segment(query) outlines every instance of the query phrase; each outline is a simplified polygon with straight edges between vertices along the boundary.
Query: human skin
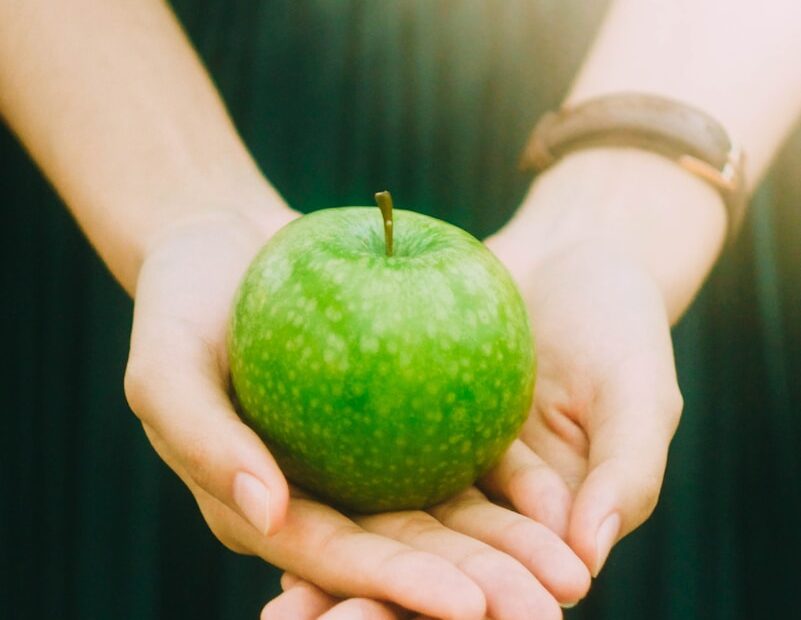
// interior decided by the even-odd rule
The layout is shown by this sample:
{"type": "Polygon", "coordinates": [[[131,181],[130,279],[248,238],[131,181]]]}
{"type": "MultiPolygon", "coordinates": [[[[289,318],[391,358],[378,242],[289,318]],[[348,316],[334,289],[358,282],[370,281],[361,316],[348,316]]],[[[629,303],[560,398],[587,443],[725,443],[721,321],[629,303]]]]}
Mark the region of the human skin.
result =
{"type": "Polygon", "coordinates": [[[154,0],[94,1],[0,0],[0,113],[52,183],[112,273],[135,301],[130,355],[125,378],[126,394],[152,445],[193,494],[211,530],[229,549],[256,555],[339,596],[381,599],[430,616],[459,619],[482,618],[487,613],[504,618],[557,617],[560,603],[573,603],[586,593],[590,582],[587,567],[557,534],[535,520],[491,502],[475,488],[429,512],[411,511],[363,518],[347,516],[289,487],[262,441],[236,415],[229,399],[225,334],[233,292],[255,253],[273,233],[297,216],[262,175],[234,130],[220,99],[165,3],[154,0]]]}

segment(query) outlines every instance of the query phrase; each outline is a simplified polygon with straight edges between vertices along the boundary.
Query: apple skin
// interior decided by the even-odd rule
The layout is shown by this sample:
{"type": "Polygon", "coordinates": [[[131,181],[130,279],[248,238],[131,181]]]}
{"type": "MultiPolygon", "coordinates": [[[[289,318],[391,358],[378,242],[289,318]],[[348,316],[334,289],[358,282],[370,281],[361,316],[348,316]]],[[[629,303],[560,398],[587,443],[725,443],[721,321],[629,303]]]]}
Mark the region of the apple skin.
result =
{"type": "Polygon", "coordinates": [[[525,305],[508,271],[481,242],[455,226],[412,211],[395,210],[394,256],[386,256],[382,216],[375,207],[344,207],[318,211],[290,223],[268,242],[251,264],[235,297],[228,340],[232,382],[243,417],[258,431],[290,480],[337,506],[363,513],[427,507],[465,489],[496,463],[518,433],[531,406],[535,377],[535,352],[525,305]]]}

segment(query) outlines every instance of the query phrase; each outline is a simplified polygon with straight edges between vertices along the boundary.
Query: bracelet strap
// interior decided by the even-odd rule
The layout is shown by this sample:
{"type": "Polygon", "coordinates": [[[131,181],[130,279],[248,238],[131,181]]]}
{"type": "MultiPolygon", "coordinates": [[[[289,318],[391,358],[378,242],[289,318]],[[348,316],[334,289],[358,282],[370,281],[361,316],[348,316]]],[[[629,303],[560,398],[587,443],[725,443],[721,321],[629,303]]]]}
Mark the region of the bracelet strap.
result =
{"type": "Polygon", "coordinates": [[[542,171],[570,152],[593,147],[634,147],[657,153],[673,160],[683,168],[711,184],[720,192],[727,210],[729,241],[735,237],[744,217],[746,202],[746,192],[742,151],[733,145],[724,128],[713,118],[701,110],[681,102],[654,95],[637,93],[617,93],[588,100],[573,107],[566,107],[543,116],[536,125],[521,157],[521,168],[542,171]]]}

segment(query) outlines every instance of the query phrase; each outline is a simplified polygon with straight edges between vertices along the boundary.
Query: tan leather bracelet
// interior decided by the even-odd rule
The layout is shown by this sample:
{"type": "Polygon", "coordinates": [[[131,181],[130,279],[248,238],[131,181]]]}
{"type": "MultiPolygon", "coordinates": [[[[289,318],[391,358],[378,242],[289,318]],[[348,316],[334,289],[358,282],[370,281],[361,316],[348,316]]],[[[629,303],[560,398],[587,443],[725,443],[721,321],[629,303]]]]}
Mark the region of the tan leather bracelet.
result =
{"type": "Polygon", "coordinates": [[[747,199],[742,151],[733,145],[724,128],[708,114],[685,103],[655,95],[639,93],[616,93],[588,100],[572,107],[563,107],[558,111],[546,113],[537,123],[522,154],[521,167],[525,169],[545,170],[569,152],[596,147],[634,147],[657,153],[672,159],[683,168],[713,185],[720,192],[728,214],[728,239],[733,239],[741,226],[747,199]]]}

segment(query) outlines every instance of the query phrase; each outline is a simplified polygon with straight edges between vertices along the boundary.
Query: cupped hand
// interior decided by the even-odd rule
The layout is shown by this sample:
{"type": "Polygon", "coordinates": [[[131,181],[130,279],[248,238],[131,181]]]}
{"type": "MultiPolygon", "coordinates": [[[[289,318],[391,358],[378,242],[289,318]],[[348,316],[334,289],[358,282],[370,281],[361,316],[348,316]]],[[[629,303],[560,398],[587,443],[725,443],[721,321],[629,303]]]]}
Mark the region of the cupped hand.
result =
{"type": "MultiPolygon", "coordinates": [[[[290,487],[259,437],[238,418],[230,402],[225,342],[228,315],[234,292],[247,266],[269,235],[295,216],[286,209],[259,222],[228,212],[214,212],[190,219],[163,235],[148,253],[137,281],[130,359],[126,375],[126,394],[154,448],[190,489],[213,533],[233,551],[256,555],[300,577],[328,596],[380,601],[435,618],[483,618],[488,608],[495,618],[559,617],[558,602],[569,603],[583,597],[589,584],[589,573],[572,551],[548,529],[523,516],[489,502],[475,489],[430,511],[409,511],[373,516],[347,516],[290,487]]],[[[290,614],[291,618],[316,617],[290,614]]]]}
{"type": "Polygon", "coordinates": [[[535,401],[520,438],[505,459],[486,481],[489,489],[509,498],[519,511],[547,524],[564,537],[596,576],[615,542],[645,521],[655,508],[663,478],[669,444],[676,430],[682,406],[674,365],[669,319],[662,294],[650,274],[626,253],[606,241],[586,240],[562,247],[531,261],[523,258],[518,245],[507,243],[503,232],[487,242],[514,275],[526,300],[537,341],[539,367],[535,401]]]}
{"type": "Polygon", "coordinates": [[[725,232],[725,210],[719,195],[709,185],[662,156],[635,149],[588,149],[566,157],[535,181],[516,216],[486,243],[508,267],[526,299],[537,344],[539,367],[533,408],[518,441],[486,482],[486,490],[506,496],[519,511],[541,521],[563,536],[596,576],[614,544],[645,521],[655,508],[663,481],[669,446],[681,416],[682,399],[677,381],[670,329],[694,298],[719,253],[725,232]]]}

